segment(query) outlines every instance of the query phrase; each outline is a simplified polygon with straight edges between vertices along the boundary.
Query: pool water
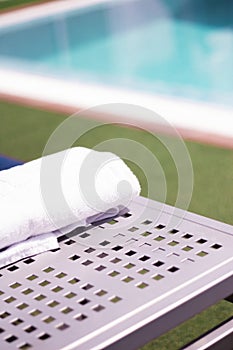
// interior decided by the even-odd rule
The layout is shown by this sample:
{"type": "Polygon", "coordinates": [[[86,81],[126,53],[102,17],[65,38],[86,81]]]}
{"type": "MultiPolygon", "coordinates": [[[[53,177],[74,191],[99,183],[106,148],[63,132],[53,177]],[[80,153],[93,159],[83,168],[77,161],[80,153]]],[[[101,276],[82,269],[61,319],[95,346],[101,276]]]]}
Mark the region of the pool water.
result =
{"type": "Polygon", "coordinates": [[[128,0],[96,5],[58,15],[7,28],[0,29],[0,57],[8,64],[16,64],[30,70],[84,81],[125,87],[149,92],[217,102],[233,106],[233,2],[216,0],[162,0],[128,0]]]}

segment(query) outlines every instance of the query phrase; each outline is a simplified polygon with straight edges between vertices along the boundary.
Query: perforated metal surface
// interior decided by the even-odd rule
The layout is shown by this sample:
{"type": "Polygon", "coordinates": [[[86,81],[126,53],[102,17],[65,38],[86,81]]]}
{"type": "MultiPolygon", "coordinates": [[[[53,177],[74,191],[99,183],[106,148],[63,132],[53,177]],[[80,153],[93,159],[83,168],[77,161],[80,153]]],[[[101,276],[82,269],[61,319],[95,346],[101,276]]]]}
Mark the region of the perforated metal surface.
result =
{"type": "MultiPolygon", "coordinates": [[[[141,212],[146,203],[145,199],[140,198],[135,201],[130,209],[130,213],[95,227],[76,230],[69,238],[61,237],[60,250],[46,253],[35,257],[23,260],[0,271],[0,293],[1,297],[0,318],[0,349],[77,349],[100,349],[111,344],[134,331],[157,319],[174,308],[185,303],[195,296],[231,277],[233,268],[232,246],[233,242],[232,227],[189,213],[172,229],[166,227],[171,218],[172,207],[165,206],[162,214],[158,217],[160,205],[150,200],[145,213],[141,212]]],[[[223,291],[222,296],[229,294],[229,290],[223,291]]],[[[184,215],[180,209],[178,216],[184,215]]]]}

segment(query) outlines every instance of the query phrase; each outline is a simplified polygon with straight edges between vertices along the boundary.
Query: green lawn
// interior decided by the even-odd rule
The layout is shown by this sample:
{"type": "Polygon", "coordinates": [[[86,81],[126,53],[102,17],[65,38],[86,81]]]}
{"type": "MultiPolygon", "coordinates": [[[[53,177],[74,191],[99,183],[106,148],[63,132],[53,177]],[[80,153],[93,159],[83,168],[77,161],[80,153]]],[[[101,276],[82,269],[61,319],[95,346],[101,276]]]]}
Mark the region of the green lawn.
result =
{"type": "Polygon", "coordinates": [[[42,1],[42,0],[10,0],[0,0],[0,11],[3,10],[11,9],[19,7],[25,5],[33,4],[34,3],[38,3],[42,1]]]}
{"type": "MultiPolygon", "coordinates": [[[[232,205],[233,191],[233,151],[190,142],[185,142],[192,160],[194,172],[194,190],[189,210],[233,225],[232,205]]],[[[41,156],[47,140],[56,127],[65,119],[65,115],[49,112],[2,102],[0,106],[0,153],[26,161],[41,156]]],[[[102,141],[121,137],[125,139],[132,139],[145,146],[152,151],[160,162],[165,173],[168,189],[167,203],[174,204],[177,191],[177,176],[174,164],[167,150],[153,137],[142,131],[107,125],[92,131],[80,139],[79,145],[93,147],[102,141]]],[[[233,304],[222,301],[194,318],[144,347],[143,350],[175,350],[213,326],[233,314],[233,304]]],[[[145,177],[135,164],[129,163],[139,178],[142,186],[142,194],[146,195],[147,189],[145,177]]],[[[80,126],[91,122],[82,118],[79,122],[80,126]]]]}

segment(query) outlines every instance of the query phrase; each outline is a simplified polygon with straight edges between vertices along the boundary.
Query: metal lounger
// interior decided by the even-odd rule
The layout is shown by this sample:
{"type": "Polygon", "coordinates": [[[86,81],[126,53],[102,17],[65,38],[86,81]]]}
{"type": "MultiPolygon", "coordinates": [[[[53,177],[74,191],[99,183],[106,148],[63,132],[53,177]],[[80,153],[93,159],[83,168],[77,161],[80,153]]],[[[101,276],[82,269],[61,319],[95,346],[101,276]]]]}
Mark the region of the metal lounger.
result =
{"type": "MultiPolygon", "coordinates": [[[[233,293],[233,230],[231,226],[187,212],[176,228],[168,228],[173,208],[165,205],[161,214],[157,216],[162,206],[158,203],[141,197],[133,202],[129,213],[110,221],[86,228],[79,228],[69,235],[60,237],[60,250],[46,253],[24,260],[0,270],[0,293],[1,297],[0,318],[0,349],[7,349],[86,349],[136,349],[218,301],[233,293]]],[[[182,217],[184,211],[178,210],[178,216],[182,217]]],[[[232,336],[232,329],[228,335],[232,336]]]]}

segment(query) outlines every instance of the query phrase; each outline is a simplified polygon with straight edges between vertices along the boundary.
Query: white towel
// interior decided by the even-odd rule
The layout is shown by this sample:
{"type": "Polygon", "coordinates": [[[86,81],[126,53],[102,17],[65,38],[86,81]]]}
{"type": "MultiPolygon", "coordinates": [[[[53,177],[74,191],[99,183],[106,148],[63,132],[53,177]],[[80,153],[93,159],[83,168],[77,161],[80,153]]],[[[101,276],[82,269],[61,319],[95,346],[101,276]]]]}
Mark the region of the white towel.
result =
{"type": "MultiPolygon", "coordinates": [[[[71,149],[47,156],[19,166],[0,172],[0,213],[1,217],[0,228],[0,249],[25,240],[33,236],[37,236],[38,248],[43,235],[69,226],[87,222],[89,217],[97,217],[104,212],[114,210],[112,213],[116,214],[119,209],[128,205],[132,199],[140,193],[140,186],[136,177],[121,159],[112,153],[99,152],[80,147],[71,149]]],[[[0,267],[1,265],[1,252],[0,254],[0,267]]],[[[54,240],[52,249],[54,249],[54,240]]]]}
{"type": "Polygon", "coordinates": [[[0,251],[0,268],[10,264],[27,257],[36,255],[52,249],[58,249],[59,245],[55,233],[49,233],[47,234],[43,234],[29,238],[23,241],[12,245],[0,251]]]}

